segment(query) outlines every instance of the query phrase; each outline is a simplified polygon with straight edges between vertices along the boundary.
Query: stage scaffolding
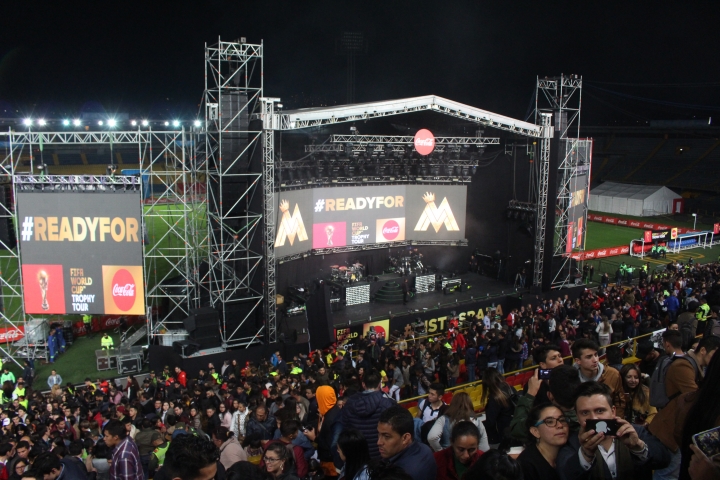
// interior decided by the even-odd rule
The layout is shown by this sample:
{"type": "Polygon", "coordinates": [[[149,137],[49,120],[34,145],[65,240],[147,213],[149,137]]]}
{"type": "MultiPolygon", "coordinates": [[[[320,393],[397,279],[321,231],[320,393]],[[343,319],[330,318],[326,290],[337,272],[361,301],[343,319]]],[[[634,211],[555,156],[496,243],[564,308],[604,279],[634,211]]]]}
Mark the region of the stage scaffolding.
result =
{"type": "Polygon", "coordinates": [[[246,346],[266,341],[275,341],[274,302],[274,268],[266,268],[266,255],[272,256],[272,244],[267,244],[268,230],[275,227],[267,216],[275,213],[272,205],[273,183],[266,180],[272,178],[273,160],[273,135],[264,135],[271,144],[265,146],[269,156],[258,161],[256,157],[263,151],[263,130],[259,122],[254,121],[261,113],[263,93],[263,46],[239,42],[225,42],[219,39],[217,44],[205,47],[205,89],[202,115],[205,119],[205,134],[196,151],[196,166],[207,178],[207,269],[201,274],[198,286],[209,296],[209,304],[220,311],[220,329],[223,348],[246,346]],[[265,305],[266,322],[273,324],[271,328],[252,327],[265,305]]]}
{"type": "MultiPolygon", "coordinates": [[[[148,336],[165,334],[166,330],[182,328],[182,319],[188,315],[190,309],[200,305],[197,293],[192,287],[196,282],[198,253],[204,240],[196,234],[205,223],[204,192],[196,188],[198,180],[193,170],[190,134],[184,130],[155,132],[148,130],[131,131],[71,132],[0,132],[0,140],[7,145],[0,162],[0,184],[13,189],[92,190],[138,189],[143,200],[142,225],[144,252],[144,284],[148,318],[147,329],[148,336]],[[62,175],[32,174],[41,162],[44,148],[60,146],[88,147],[111,146],[108,165],[114,164],[112,147],[137,149],[138,164],[141,175],[62,175]]],[[[0,278],[4,308],[0,309],[0,318],[6,322],[9,330],[27,329],[28,322],[45,317],[26,314],[23,301],[23,289],[18,249],[3,244],[0,278]]],[[[24,342],[0,343],[0,350],[19,365],[17,358],[32,354],[24,342]]],[[[13,221],[17,239],[18,227],[13,198],[0,206],[0,221],[13,221]]]]}
{"type": "MultiPolygon", "coordinates": [[[[542,185],[557,185],[557,191],[547,192],[555,201],[555,213],[553,223],[552,242],[553,274],[550,284],[552,288],[560,288],[572,282],[571,259],[566,253],[569,212],[571,207],[571,181],[585,170],[589,169],[591,141],[579,139],[581,105],[582,77],[575,75],[562,75],[558,77],[537,78],[535,99],[536,103],[535,115],[537,123],[545,115],[551,114],[554,118],[554,148],[553,155],[557,156],[557,163],[549,159],[549,152],[545,153],[546,144],[541,144],[540,162],[536,163],[534,175],[539,186],[537,196],[542,197],[542,185]],[[557,165],[556,170],[551,167],[548,177],[542,178],[546,174],[543,169],[550,165],[557,165]],[[549,178],[550,174],[557,178],[549,178]]],[[[537,276],[539,256],[545,253],[540,253],[536,243],[535,285],[539,285],[537,276]]],[[[583,224],[587,226],[587,208],[584,209],[583,224]]],[[[538,202],[538,213],[541,208],[538,202]]]]}

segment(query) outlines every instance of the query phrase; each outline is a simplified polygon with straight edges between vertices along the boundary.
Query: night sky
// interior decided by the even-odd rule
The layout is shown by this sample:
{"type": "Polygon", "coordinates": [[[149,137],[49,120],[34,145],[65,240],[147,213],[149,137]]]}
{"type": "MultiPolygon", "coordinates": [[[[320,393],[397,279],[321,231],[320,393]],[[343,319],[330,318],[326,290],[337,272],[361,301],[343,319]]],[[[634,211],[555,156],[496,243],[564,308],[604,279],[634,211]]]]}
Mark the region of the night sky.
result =
{"type": "Polygon", "coordinates": [[[719,2],[601,2],[457,1],[429,2],[417,1],[351,2],[337,1],[147,1],[139,2],[4,2],[0,8],[0,117],[46,116],[59,118],[102,108],[107,112],[127,112],[132,116],[195,118],[203,94],[204,42],[215,43],[219,36],[228,41],[243,36],[251,43],[265,42],[265,95],[281,97],[287,109],[345,103],[345,57],[336,55],[335,42],[345,30],[363,32],[368,42],[368,54],[357,58],[356,97],[357,102],[435,94],[523,120],[530,112],[536,75],[578,74],[584,76],[583,125],[631,125],[653,119],[720,118],[719,2]]]}

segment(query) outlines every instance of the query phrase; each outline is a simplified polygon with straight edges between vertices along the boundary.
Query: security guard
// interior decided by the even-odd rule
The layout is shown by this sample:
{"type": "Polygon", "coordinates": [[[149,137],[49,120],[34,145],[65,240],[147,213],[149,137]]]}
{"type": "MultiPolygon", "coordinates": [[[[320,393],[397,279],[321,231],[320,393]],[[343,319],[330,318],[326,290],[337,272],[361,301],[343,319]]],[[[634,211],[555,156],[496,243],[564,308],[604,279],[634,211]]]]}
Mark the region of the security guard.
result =
{"type": "Polygon", "coordinates": [[[114,348],[114,344],[113,339],[109,336],[107,332],[106,331],[101,339],[101,349],[105,350],[108,349],[112,349],[114,348]]]}
{"type": "Polygon", "coordinates": [[[710,315],[710,308],[707,302],[706,298],[700,298],[700,305],[697,310],[695,314],[696,318],[698,322],[697,330],[698,334],[702,332],[703,333],[705,332],[707,324],[707,320],[710,315]]]}
{"type": "Polygon", "coordinates": [[[92,316],[88,314],[84,315],[83,315],[82,319],[83,321],[85,334],[89,336],[89,338],[91,333],[92,327],[92,316]]]}

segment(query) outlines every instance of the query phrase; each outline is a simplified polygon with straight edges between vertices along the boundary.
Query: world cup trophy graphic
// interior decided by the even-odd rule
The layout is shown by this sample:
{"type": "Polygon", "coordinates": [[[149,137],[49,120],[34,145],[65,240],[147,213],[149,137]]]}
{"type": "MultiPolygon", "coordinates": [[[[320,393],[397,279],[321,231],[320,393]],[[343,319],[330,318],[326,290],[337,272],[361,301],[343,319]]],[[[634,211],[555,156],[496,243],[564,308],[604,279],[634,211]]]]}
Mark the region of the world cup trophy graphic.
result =
{"type": "Polygon", "coordinates": [[[334,231],[334,227],[331,225],[327,225],[325,228],[325,232],[327,236],[327,246],[333,246],[333,242],[332,240],[334,231]]]}
{"type": "Polygon", "coordinates": [[[42,293],[42,302],[41,306],[43,310],[49,310],[49,305],[47,301],[48,279],[49,278],[47,272],[43,270],[40,270],[37,275],[38,282],[42,293]]]}

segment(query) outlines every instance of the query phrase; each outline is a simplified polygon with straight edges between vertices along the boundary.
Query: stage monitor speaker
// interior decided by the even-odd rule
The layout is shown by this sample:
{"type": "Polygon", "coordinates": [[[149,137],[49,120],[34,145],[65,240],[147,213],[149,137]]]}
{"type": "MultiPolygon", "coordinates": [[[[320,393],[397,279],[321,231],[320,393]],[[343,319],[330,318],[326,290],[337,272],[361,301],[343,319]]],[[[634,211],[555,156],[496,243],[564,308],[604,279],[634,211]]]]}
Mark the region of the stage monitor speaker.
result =
{"type": "MultiPolygon", "coordinates": [[[[185,329],[189,332],[189,340],[199,345],[199,349],[215,348],[221,345],[221,341],[219,319],[219,313],[216,309],[208,307],[190,310],[190,316],[183,321],[185,329]]],[[[186,346],[186,355],[188,354],[186,346]]]]}
{"type": "Polygon", "coordinates": [[[282,327],[280,332],[281,336],[285,338],[285,343],[292,344],[301,344],[308,343],[310,339],[306,316],[297,316],[295,317],[287,317],[282,322],[282,327]]]}
{"type": "Polygon", "coordinates": [[[200,350],[200,343],[190,340],[184,340],[182,341],[176,341],[172,343],[172,347],[174,352],[179,355],[183,355],[188,356],[193,354],[200,350]]]}
{"type": "Polygon", "coordinates": [[[196,330],[196,324],[195,315],[190,315],[190,316],[184,319],[183,322],[184,327],[187,332],[190,333],[196,330]]]}

